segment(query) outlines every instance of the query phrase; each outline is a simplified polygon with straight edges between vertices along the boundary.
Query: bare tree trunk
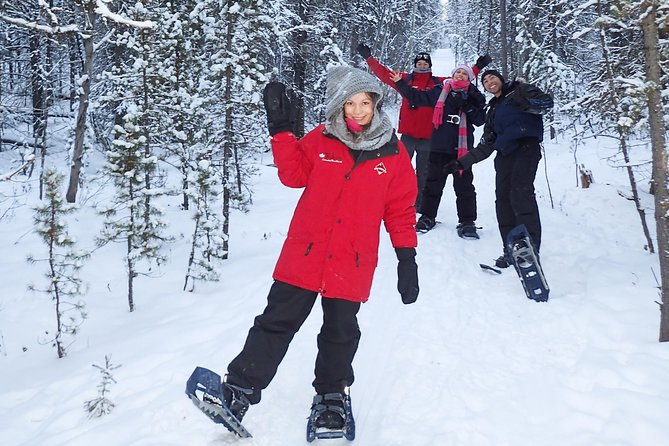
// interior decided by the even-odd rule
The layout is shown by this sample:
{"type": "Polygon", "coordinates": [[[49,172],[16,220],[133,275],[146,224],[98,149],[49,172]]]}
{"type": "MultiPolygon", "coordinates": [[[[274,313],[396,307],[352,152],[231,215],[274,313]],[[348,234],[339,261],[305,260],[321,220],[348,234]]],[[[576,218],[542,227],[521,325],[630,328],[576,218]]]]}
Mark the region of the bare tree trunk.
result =
{"type": "MultiPolygon", "coordinates": [[[[223,232],[226,237],[223,242],[223,246],[225,253],[223,259],[228,259],[229,241],[228,243],[230,213],[232,194],[231,195],[230,167],[233,151],[232,143],[233,125],[233,117],[231,105],[232,103],[232,85],[233,73],[232,66],[228,65],[226,69],[225,80],[226,83],[224,97],[224,103],[226,104],[225,117],[225,122],[223,164],[223,232]]],[[[232,44],[235,22],[232,14],[228,14],[227,32],[226,39],[226,50],[229,55],[233,50],[232,44]]]]}
{"type": "Polygon", "coordinates": [[[508,78],[508,65],[509,45],[507,33],[507,26],[508,22],[507,17],[506,0],[500,0],[500,29],[501,51],[501,62],[502,74],[504,78],[508,78]]]}
{"type": "MultiPolygon", "coordinates": [[[[633,170],[631,166],[626,141],[625,132],[619,125],[616,129],[620,142],[620,146],[623,154],[629,179],[634,201],[641,220],[642,228],[647,241],[647,245],[650,252],[653,253],[654,249],[653,243],[649,233],[647,223],[645,217],[645,211],[641,206],[633,170]]],[[[608,82],[610,91],[610,100],[613,107],[616,111],[620,109],[620,103],[619,94],[614,81],[615,77],[612,68],[611,55],[606,41],[605,30],[600,30],[599,37],[603,54],[605,74],[604,78],[608,82]]],[[[598,15],[602,16],[604,15],[602,2],[598,2],[596,6],[598,15]]]]}
{"type": "Polygon", "coordinates": [[[619,131],[619,138],[621,150],[623,154],[630,183],[632,195],[632,199],[639,214],[643,232],[646,239],[649,252],[654,254],[654,246],[652,238],[650,234],[646,218],[645,211],[641,204],[635,177],[632,167],[630,164],[629,151],[627,145],[627,141],[622,131],[619,131]]]}
{"type": "Polygon", "coordinates": [[[661,278],[661,314],[659,342],[669,342],[669,194],[668,181],[669,183],[668,160],[666,145],[661,96],[661,71],[659,61],[659,39],[657,25],[657,18],[658,0],[645,0],[640,5],[641,9],[647,84],[646,92],[649,114],[650,133],[653,158],[653,170],[656,227],[661,278]]]}
{"type": "Polygon", "coordinates": [[[83,155],[87,115],[91,85],[92,72],[94,52],[93,43],[93,25],[95,14],[93,9],[94,5],[89,3],[85,12],[86,22],[86,26],[82,37],[84,48],[84,63],[82,76],[81,89],[79,96],[79,105],[75,131],[74,147],[73,151],[71,169],[68,188],[66,195],[66,199],[68,203],[74,203],[77,195],[81,170],[83,155]]]}
{"type": "MultiPolygon", "coordinates": [[[[35,148],[46,141],[46,128],[47,130],[45,115],[46,103],[45,94],[45,80],[44,71],[42,65],[42,53],[41,44],[42,36],[36,33],[32,33],[29,39],[31,78],[32,117],[33,137],[35,144],[35,148]]],[[[39,186],[39,195],[40,201],[43,197],[43,181],[40,173],[39,186]]],[[[42,146],[42,166],[44,161],[45,148],[42,146]]]]}
{"type": "MultiPolygon", "coordinates": [[[[293,69],[294,77],[293,82],[296,92],[295,98],[296,118],[294,132],[295,136],[299,138],[303,136],[305,132],[305,124],[304,120],[305,114],[305,103],[304,99],[306,79],[306,64],[305,55],[307,36],[306,31],[297,31],[295,38],[294,48],[293,69]]],[[[308,23],[305,9],[304,2],[300,1],[296,3],[298,8],[297,14],[303,23],[308,23]]]]}

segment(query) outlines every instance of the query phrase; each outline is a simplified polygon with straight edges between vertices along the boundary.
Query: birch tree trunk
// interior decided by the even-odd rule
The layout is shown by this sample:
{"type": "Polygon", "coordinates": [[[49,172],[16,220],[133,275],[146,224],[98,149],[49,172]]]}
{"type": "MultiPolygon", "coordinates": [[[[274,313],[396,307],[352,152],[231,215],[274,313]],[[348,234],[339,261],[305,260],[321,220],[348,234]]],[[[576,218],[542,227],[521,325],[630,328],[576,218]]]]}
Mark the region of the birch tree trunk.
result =
{"type": "Polygon", "coordinates": [[[655,211],[658,249],[661,279],[661,315],[659,341],[664,342],[669,341],[669,218],[668,160],[666,147],[661,98],[661,71],[659,62],[659,41],[657,25],[657,16],[658,0],[647,0],[642,2],[640,6],[641,10],[647,83],[646,94],[649,112],[650,133],[653,159],[653,168],[655,211]]]}

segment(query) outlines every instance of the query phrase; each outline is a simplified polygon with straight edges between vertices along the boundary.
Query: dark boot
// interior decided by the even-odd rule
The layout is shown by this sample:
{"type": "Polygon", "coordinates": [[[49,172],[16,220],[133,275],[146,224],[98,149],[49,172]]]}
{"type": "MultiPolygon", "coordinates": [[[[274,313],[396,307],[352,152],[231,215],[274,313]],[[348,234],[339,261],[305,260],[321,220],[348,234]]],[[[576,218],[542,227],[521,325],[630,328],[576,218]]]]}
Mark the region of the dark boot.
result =
{"type": "Polygon", "coordinates": [[[221,388],[224,401],[223,403],[227,406],[232,414],[241,422],[250,405],[249,396],[253,394],[253,389],[247,389],[228,382],[223,382],[221,388]]]}
{"type": "Polygon", "coordinates": [[[504,249],[504,251],[502,255],[495,260],[495,265],[499,268],[508,268],[513,262],[512,258],[511,257],[508,253],[506,249],[504,249]]]}
{"type": "Polygon", "coordinates": [[[457,225],[457,230],[458,236],[465,239],[479,239],[479,236],[477,232],[477,229],[474,222],[467,221],[469,222],[463,222],[457,225]]]}
{"type": "Polygon", "coordinates": [[[422,233],[427,232],[433,228],[436,224],[435,220],[424,215],[422,215],[418,220],[415,227],[417,232],[421,232],[422,233]]]}
{"type": "Polygon", "coordinates": [[[344,428],[346,414],[344,408],[344,395],[340,393],[329,393],[327,394],[317,394],[314,398],[311,409],[316,416],[314,424],[318,428],[330,429],[335,430],[340,430],[344,428]]]}

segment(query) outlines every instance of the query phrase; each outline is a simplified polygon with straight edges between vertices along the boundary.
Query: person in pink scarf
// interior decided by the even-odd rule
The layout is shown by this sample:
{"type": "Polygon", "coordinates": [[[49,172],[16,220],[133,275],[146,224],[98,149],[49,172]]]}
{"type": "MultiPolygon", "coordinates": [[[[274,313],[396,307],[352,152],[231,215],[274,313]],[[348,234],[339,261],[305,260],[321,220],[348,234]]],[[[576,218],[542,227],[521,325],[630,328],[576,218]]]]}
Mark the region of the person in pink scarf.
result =
{"type": "MultiPolygon", "coordinates": [[[[422,91],[410,87],[398,72],[392,76],[396,89],[406,98],[418,106],[434,106],[432,117],[433,130],[431,140],[427,179],[425,185],[421,191],[421,205],[418,211],[421,215],[416,225],[416,231],[426,232],[435,227],[438,209],[448,175],[443,168],[449,163],[465,155],[474,145],[474,127],[484,124],[484,114],[485,97],[472,82],[475,78],[474,72],[468,65],[462,64],[453,69],[451,78],[429,90],[422,91]]],[[[455,172],[453,178],[453,185],[456,196],[456,206],[458,217],[457,231],[459,236],[466,239],[478,239],[475,222],[477,217],[476,194],[471,170],[455,172]]]]}

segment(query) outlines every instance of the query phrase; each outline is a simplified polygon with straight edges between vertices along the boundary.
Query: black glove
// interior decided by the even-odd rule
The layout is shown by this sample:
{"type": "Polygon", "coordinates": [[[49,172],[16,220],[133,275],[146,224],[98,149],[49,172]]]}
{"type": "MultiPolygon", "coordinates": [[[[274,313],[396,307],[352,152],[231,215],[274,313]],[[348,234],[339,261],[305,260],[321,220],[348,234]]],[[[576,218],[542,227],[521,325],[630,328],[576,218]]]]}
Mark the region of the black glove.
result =
{"type": "Polygon", "coordinates": [[[419,293],[418,276],[418,268],[415,259],[416,252],[415,248],[395,248],[398,260],[398,290],[404,304],[410,304],[416,301],[419,293]]]}
{"type": "Polygon", "coordinates": [[[462,164],[457,160],[453,160],[446,164],[443,169],[444,174],[449,175],[449,174],[458,175],[460,170],[464,170],[462,164]]]}
{"type": "Polygon", "coordinates": [[[291,117],[295,115],[294,106],[287,93],[285,85],[279,82],[271,82],[266,85],[263,94],[263,99],[267,117],[269,133],[272,136],[281,132],[293,132],[293,123],[291,117]]]}
{"type": "Polygon", "coordinates": [[[479,57],[476,61],[475,66],[479,68],[479,70],[481,70],[491,63],[492,59],[490,55],[486,54],[484,55],[479,57]]]}
{"type": "Polygon", "coordinates": [[[455,108],[459,109],[463,108],[468,98],[467,92],[463,90],[452,90],[448,95],[452,98],[451,103],[455,108]]]}
{"type": "Polygon", "coordinates": [[[521,111],[525,111],[529,109],[529,101],[525,93],[522,91],[520,87],[517,87],[511,91],[506,97],[510,101],[508,102],[518,107],[521,111]]]}
{"type": "Polygon", "coordinates": [[[370,47],[364,44],[360,43],[356,48],[359,54],[365,59],[371,57],[371,51],[370,47]]]}

